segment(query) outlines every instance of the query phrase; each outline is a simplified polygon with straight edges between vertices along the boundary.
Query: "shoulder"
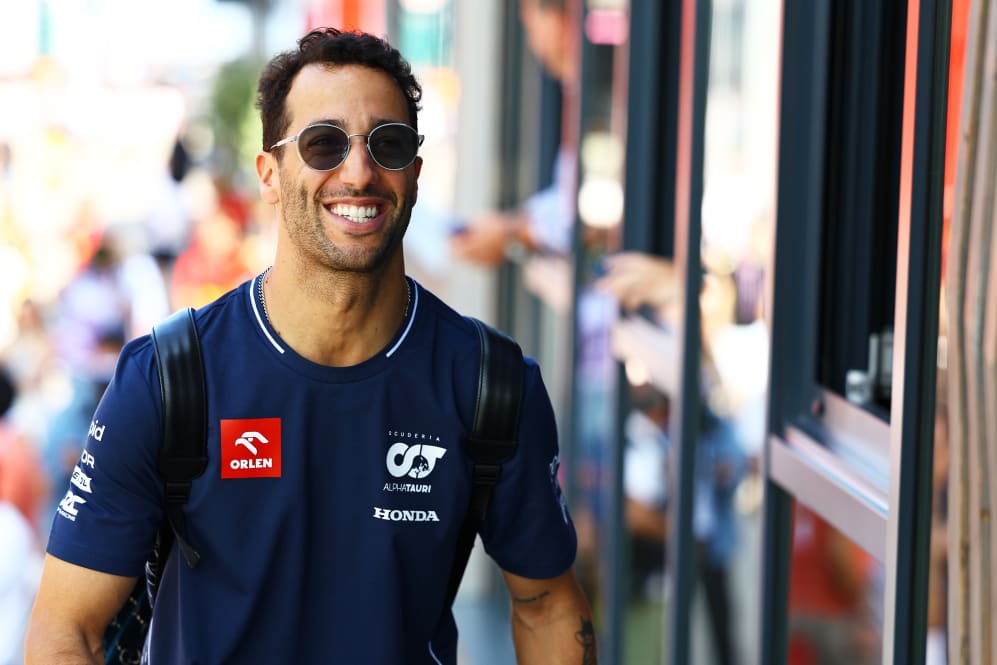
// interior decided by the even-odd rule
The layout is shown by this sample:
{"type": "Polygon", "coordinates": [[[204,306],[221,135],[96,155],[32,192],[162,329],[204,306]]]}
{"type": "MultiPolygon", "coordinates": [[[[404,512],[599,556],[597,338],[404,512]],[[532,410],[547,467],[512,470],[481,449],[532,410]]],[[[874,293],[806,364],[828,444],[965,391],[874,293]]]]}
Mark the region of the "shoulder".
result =
{"type": "MultiPolygon", "coordinates": [[[[233,315],[240,306],[245,295],[241,293],[247,285],[243,285],[225,294],[214,301],[200,308],[194,309],[194,319],[199,338],[203,339],[209,335],[220,335],[228,338],[229,342],[240,339],[241,335],[233,334],[235,330],[244,328],[246,321],[245,314],[237,320],[233,315]]],[[[135,380],[137,374],[145,377],[150,383],[157,375],[156,356],[152,330],[126,343],[119,354],[115,376],[118,381],[135,380]]],[[[162,319],[156,325],[161,325],[166,319],[162,319]]]]}
{"type": "Polygon", "coordinates": [[[151,334],[146,334],[128,341],[119,353],[115,377],[120,380],[125,370],[138,370],[140,374],[150,375],[149,372],[155,370],[154,350],[151,334]]]}
{"type": "MultiPolygon", "coordinates": [[[[480,381],[489,375],[482,368],[482,346],[478,328],[474,319],[463,315],[420,285],[417,289],[418,297],[419,319],[415,326],[420,329],[416,335],[420,340],[418,346],[420,354],[431,354],[432,376],[438,380],[445,376],[449,377],[455,391],[455,398],[461,414],[471,414],[481,387],[480,381]]],[[[512,340],[515,344],[515,350],[500,357],[523,365],[523,404],[529,406],[536,395],[546,393],[539,367],[533,359],[523,353],[519,343],[512,340]]],[[[503,336],[509,337],[504,331],[489,326],[503,336]]],[[[528,419],[527,407],[522,414],[524,419],[528,419]]],[[[540,400],[537,406],[542,406],[546,400],[540,400]]]]}
{"type": "MultiPolygon", "coordinates": [[[[483,323],[500,335],[511,340],[522,353],[519,343],[505,332],[479,319],[462,314],[454,309],[434,294],[420,285],[417,285],[417,292],[420,299],[419,307],[423,308],[435,321],[437,338],[437,342],[442,343],[459,352],[478,354],[481,347],[477,323],[483,323]]],[[[536,368],[536,363],[530,358],[524,355],[524,359],[528,366],[536,368]]]]}
{"type": "Polygon", "coordinates": [[[446,335],[459,342],[474,342],[476,338],[472,324],[467,318],[430,291],[413,279],[414,287],[413,291],[416,307],[435,322],[438,334],[446,335]]]}
{"type": "Polygon", "coordinates": [[[251,288],[256,278],[245,282],[215,299],[214,301],[194,310],[194,318],[199,334],[203,335],[221,329],[226,333],[233,326],[244,326],[250,323],[248,304],[251,300],[251,288]]]}

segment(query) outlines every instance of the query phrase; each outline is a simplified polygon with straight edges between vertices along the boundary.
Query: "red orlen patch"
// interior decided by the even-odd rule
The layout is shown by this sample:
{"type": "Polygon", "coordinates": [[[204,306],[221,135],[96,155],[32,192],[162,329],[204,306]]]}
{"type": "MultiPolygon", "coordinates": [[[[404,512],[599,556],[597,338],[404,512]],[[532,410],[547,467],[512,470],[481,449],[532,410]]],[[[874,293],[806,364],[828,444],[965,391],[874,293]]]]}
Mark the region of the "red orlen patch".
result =
{"type": "Polygon", "coordinates": [[[258,418],[256,419],[224,419],[220,421],[221,449],[221,478],[242,478],[281,477],[281,418],[258,418]]]}

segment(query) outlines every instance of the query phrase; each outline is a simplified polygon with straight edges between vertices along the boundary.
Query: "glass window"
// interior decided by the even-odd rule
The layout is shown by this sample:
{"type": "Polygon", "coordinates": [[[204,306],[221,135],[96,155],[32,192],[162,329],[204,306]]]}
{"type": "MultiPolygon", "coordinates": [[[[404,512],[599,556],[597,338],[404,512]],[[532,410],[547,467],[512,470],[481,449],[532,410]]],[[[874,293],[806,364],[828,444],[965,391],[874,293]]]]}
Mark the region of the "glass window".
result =
{"type": "Polygon", "coordinates": [[[788,665],[873,665],[881,662],[882,626],[883,566],[856,544],[803,504],[794,501],[788,608],[788,628],[789,636],[788,665]]]}
{"type": "Polygon", "coordinates": [[[901,2],[867,3],[850,0],[839,0],[831,4],[830,45],[828,68],[823,223],[819,301],[816,378],[819,384],[888,420],[892,377],[892,345],[896,276],[904,38],[907,6],[901,2]]]}

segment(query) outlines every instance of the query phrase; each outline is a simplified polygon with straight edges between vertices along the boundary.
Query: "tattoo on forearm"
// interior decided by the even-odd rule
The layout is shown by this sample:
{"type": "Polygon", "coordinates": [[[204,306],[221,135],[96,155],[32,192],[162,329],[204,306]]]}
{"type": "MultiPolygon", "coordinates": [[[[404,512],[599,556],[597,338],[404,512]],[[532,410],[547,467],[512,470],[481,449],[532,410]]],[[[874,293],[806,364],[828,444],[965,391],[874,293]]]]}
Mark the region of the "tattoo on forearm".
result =
{"type": "Polygon", "coordinates": [[[582,659],[582,665],[593,665],[596,661],[595,632],[591,621],[582,616],[580,619],[581,628],[575,635],[576,641],[581,645],[583,650],[582,659]]]}
{"type": "Polygon", "coordinates": [[[514,601],[520,603],[532,603],[540,600],[550,595],[550,591],[544,591],[537,595],[531,597],[525,598],[513,597],[514,601]]]}

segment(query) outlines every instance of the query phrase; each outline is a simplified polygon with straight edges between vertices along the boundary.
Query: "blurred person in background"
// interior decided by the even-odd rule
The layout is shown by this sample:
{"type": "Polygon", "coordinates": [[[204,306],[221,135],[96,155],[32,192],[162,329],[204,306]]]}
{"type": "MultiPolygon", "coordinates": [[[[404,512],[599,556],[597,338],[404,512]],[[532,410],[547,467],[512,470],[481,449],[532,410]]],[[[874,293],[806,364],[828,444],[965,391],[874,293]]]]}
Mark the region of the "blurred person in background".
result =
{"type": "MultiPolygon", "coordinates": [[[[578,498],[574,506],[579,539],[579,572],[589,596],[597,602],[598,586],[599,529],[603,521],[606,505],[599,490],[604,480],[607,444],[612,426],[610,410],[616,367],[609,345],[609,323],[615,315],[615,304],[602,294],[583,288],[577,299],[577,318],[578,342],[576,383],[579,387],[579,426],[574,428],[575,456],[568,466],[577,480],[578,498]]],[[[561,123],[551,184],[533,193],[516,208],[485,211],[474,215],[451,235],[450,248],[453,257],[487,268],[496,268],[509,258],[521,258],[525,255],[571,256],[575,220],[573,200],[576,165],[578,157],[576,127],[571,121],[561,123]]],[[[562,107],[570,110],[577,104],[580,82],[580,38],[569,0],[520,0],[519,9],[527,47],[548,76],[559,84],[563,100],[562,107]]],[[[601,235],[586,233],[586,243],[596,245],[601,235]]]]}
{"type": "MultiPolygon", "coordinates": [[[[185,508],[188,539],[203,555],[195,569],[173,550],[162,576],[146,647],[147,659],[155,663],[456,663],[457,635],[446,593],[459,527],[469,507],[470,465],[461,447],[473,417],[480,344],[474,326],[405,274],[403,243],[422,168],[417,112],[422,90],[397,50],[372,35],[324,29],[307,34],[295,49],[272,58],[260,79],[258,98],[265,140],[255,162],[262,199],[275,207],[280,223],[274,265],[195,313],[205,365],[209,412],[208,465],[185,508]]],[[[142,573],[162,516],[163,487],[154,462],[162,437],[160,395],[151,340],[144,336],[123,349],[113,380],[94,414],[81,463],[88,480],[73,484],[54,522],[41,584],[26,642],[27,663],[100,662],[104,629],[142,573]]],[[[520,663],[595,663],[594,629],[588,604],[574,576],[575,533],[556,481],[558,445],[552,408],[536,363],[527,358],[517,455],[504,464],[480,536],[501,569],[511,597],[513,637],[520,663]]]]}
{"type": "MultiPolygon", "coordinates": [[[[626,525],[632,539],[634,586],[631,591],[636,601],[634,608],[641,626],[661,625],[661,601],[665,585],[662,575],[667,573],[666,549],[669,507],[668,474],[670,451],[668,398],[650,386],[632,387],[634,407],[625,420],[624,483],[626,525]]],[[[734,635],[730,569],[738,540],[735,493],[745,471],[745,455],[732,427],[704,406],[696,457],[693,498],[693,534],[696,544],[696,574],[705,598],[716,664],[731,665],[737,662],[734,635]]],[[[648,645],[636,634],[630,645],[648,645]]],[[[647,662],[661,659],[655,650],[647,662]]]]}
{"type": "Polygon", "coordinates": [[[693,534],[696,541],[696,560],[700,583],[705,595],[717,664],[732,665],[737,662],[734,633],[730,570],[738,543],[738,525],[735,503],[736,491],[746,472],[746,462],[742,444],[730,422],[712,411],[707,404],[703,403],[696,452],[693,505],[693,534]]]}
{"type": "Polygon", "coordinates": [[[21,433],[36,443],[44,441],[56,405],[65,391],[66,382],[55,354],[46,319],[47,315],[44,307],[33,298],[25,298],[16,304],[14,316],[15,332],[11,341],[0,350],[0,363],[8,368],[16,386],[17,397],[7,417],[21,433]]]}
{"type": "Polygon", "coordinates": [[[152,256],[131,247],[124,229],[103,229],[92,256],[62,290],[53,310],[51,333],[56,356],[69,378],[70,394],[66,404],[53,416],[45,435],[44,454],[55,503],[64,495],[59,489],[65,487],[75,467],[79,454],[80,432],[87,429],[92,413],[112,376],[119,353],[126,342],[150,331],[153,324],[169,313],[167,293],[159,268],[152,256]]]}
{"type": "Polygon", "coordinates": [[[36,445],[10,419],[10,411],[18,396],[18,387],[13,375],[5,366],[0,365],[0,499],[16,508],[31,526],[33,533],[40,534],[43,521],[47,516],[41,512],[49,490],[41,460],[36,445]]]}
{"type": "Polygon", "coordinates": [[[39,485],[43,480],[39,463],[33,453],[5,418],[16,397],[16,388],[12,376],[0,365],[0,665],[17,665],[23,662],[22,646],[25,630],[37,587],[41,564],[41,553],[36,525],[38,516],[37,509],[43,493],[39,485]]]}
{"type": "Polygon", "coordinates": [[[176,308],[191,306],[200,307],[207,304],[252,276],[243,247],[243,226],[222,208],[215,212],[196,222],[193,241],[177,257],[172,274],[170,288],[171,300],[176,308]]]}
{"type": "Polygon", "coordinates": [[[121,344],[151,330],[151,326],[170,312],[166,288],[155,262],[151,256],[132,247],[124,229],[106,228],[101,232],[99,243],[89,260],[60,293],[54,331],[56,350],[74,374],[108,379],[112,370],[121,344]]]}
{"type": "MultiPolygon", "coordinates": [[[[12,476],[12,482],[7,484],[7,490],[32,497],[27,501],[13,501],[23,506],[34,506],[22,509],[44,541],[57,497],[52,492],[56,482],[60,490],[67,477],[66,470],[69,460],[52,460],[48,454],[49,435],[73,395],[72,385],[61,362],[57,358],[49,329],[46,309],[33,299],[27,298],[19,303],[16,313],[16,332],[11,342],[0,351],[0,366],[5,366],[15,387],[15,398],[6,416],[6,434],[0,437],[0,451],[7,449],[17,459],[32,460],[26,465],[33,470],[30,474],[23,471],[24,465],[15,462],[0,468],[0,475],[12,476]]],[[[74,439],[74,460],[79,439],[74,439]]]]}
{"type": "Polygon", "coordinates": [[[191,158],[180,137],[176,137],[166,166],[158,176],[148,217],[144,220],[149,251],[159,266],[165,283],[170,283],[174,264],[182,251],[187,247],[191,240],[194,211],[190,197],[184,187],[184,182],[192,166],[191,158]]]}
{"type": "Polygon", "coordinates": [[[626,650],[628,663],[661,663],[661,639],[647,639],[647,635],[658,635],[663,624],[663,604],[667,571],[668,497],[668,439],[669,403],[666,397],[648,384],[631,388],[630,403],[632,408],[624,422],[624,457],[623,478],[625,526],[630,539],[629,545],[630,561],[629,575],[630,583],[626,620],[626,650]]]}
{"type": "Polygon", "coordinates": [[[18,394],[18,388],[12,373],[0,363],[0,500],[16,508],[27,521],[35,535],[40,533],[43,520],[47,529],[47,515],[41,511],[50,492],[39,453],[35,445],[9,418],[11,408],[18,394]]]}
{"type": "MultiPolygon", "coordinates": [[[[521,248],[528,250],[564,255],[570,253],[573,221],[572,192],[574,163],[576,155],[569,127],[563,127],[552,184],[530,196],[519,209],[486,211],[473,217],[451,237],[451,251],[456,257],[487,267],[497,267],[505,260],[508,252],[521,248]]],[[[564,95],[573,94],[579,77],[579,63],[577,38],[565,0],[520,0],[520,13],[528,47],[548,74],[561,85],[564,95]]]]}
{"type": "MultiPolygon", "coordinates": [[[[732,282],[706,273],[700,303],[702,323],[701,366],[701,409],[696,450],[693,496],[693,535],[696,542],[696,570],[705,597],[717,663],[728,665],[736,663],[730,569],[738,544],[738,521],[735,499],[737,490],[747,471],[748,463],[740,436],[729,418],[719,409],[724,406],[723,385],[713,363],[710,343],[717,331],[733,319],[736,301],[732,282]]],[[[665,529],[668,505],[667,460],[674,452],[670,450],[668,398],[649,386],[631,387],[635,407],[625,421],[626,440],[624,475],[628,526],[643,538],[653,535],[657,528],[665,529]]],[[[625,311],[644,311],[660,325],[675,328],[679,313],[681,282],[671,259],[638,252],[623,252],[603,258],[604,273],[593,285],[596,290],[611,294],[625,311]]]]}

